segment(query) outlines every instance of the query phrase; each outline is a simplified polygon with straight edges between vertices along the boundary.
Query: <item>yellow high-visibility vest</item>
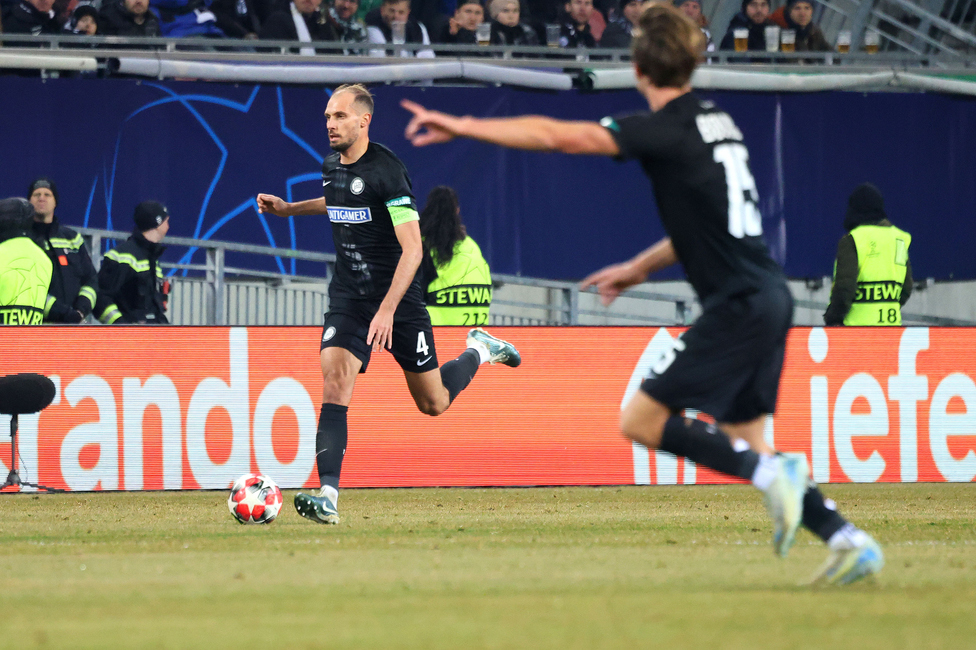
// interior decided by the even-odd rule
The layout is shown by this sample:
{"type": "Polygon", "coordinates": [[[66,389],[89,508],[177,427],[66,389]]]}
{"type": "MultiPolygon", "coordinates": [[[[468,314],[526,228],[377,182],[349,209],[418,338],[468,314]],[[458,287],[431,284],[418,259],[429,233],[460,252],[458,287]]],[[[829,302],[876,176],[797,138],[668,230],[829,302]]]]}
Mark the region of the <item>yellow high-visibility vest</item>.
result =
{"type": "Polygon", "coordinates": [[[894,226],[862,225],[850,231],[857,249],[858,267],[857,291],[850,310],[844,320],[844,324],[850,326],[900,326],[902,321],[900,300],[907,269],[909,247],[912,235],[894,226]]]}
{"type": "Polygon", "coordinates": [[[42,324],[53,270],[51,261],[45,252],[30,237],[12,237],[0,243],[0,325],[33,325],[42,324]]]}
{"type": "Polygon", "coordinates": [[[431,257],[439,276],[426,287],[426,305],[433,325],[447,325],[478,326],[487,324],[490,305],[492,297],[492,286],[489,266],[482,255],[480,248],[471,237],[466,237],[455,245],[454,254],[450,262],[445,265],[438,264],[435,251],[431,251],[431,257]]]}

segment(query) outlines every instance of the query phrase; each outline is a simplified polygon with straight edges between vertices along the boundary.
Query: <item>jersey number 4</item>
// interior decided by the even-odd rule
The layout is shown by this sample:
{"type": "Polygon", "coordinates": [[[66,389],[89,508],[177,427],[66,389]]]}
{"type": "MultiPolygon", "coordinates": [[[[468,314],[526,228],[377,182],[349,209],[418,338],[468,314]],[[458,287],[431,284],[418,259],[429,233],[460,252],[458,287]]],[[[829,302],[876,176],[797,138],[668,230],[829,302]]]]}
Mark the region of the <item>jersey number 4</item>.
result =
{"type": "Polygon", "coordinates": [[[418,332],[417,347],[416,352],[422,355],[427,356],[429,351],[429,347],[426,341],[425,332],[423,331],[418,332]]]}
{"type": "Polygon", "coordinates": [[[748,152],[745,146],[739,143],[727,143],[716,146],[713,154],[715,162],[723,164],[728,190],[728,231],[734,237],[740,239],[746,236],[762,236],[762,223],[758,205],[758,194],[754,178],[748,166],[748,152]]]}

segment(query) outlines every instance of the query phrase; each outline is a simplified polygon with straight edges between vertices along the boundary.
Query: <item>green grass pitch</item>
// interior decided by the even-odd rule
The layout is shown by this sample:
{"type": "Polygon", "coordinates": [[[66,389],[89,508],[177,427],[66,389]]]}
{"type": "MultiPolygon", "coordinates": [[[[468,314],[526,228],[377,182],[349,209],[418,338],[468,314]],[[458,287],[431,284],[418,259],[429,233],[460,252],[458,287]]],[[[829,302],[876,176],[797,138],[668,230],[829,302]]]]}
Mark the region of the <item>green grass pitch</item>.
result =
{"type": "Polygon", "coordinates": [[[976,648],[976,485],[832,485],[824,488],[849,518],[872,533],[884,546],[888,564],[877,582],[819,589],[798,586],[826,557],[824,546],[804,531],[787,560],[773,556],[769,524],[757,492],[747,486],[345,490],[340,497],[340,526],[319,526],[297,516],[288,491],[279,520],[267,526],[240,526],[229,516],[224,492],[0,495],[0,648],[555,648],[872,648],[976,648]]]}

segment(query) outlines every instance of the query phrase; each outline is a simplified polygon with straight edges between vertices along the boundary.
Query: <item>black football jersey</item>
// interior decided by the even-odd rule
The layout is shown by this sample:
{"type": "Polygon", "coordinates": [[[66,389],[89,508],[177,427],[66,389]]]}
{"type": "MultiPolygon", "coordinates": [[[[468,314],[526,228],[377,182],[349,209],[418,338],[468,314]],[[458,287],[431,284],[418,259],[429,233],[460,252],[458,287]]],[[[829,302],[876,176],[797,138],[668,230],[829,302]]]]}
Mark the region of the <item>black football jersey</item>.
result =
{"type": "MultiPolygon", "coordinates": [[[[382,300],[388,291],[402,252],[394,230],[396,220],[409,213],[416,220],[416,204],[407,170],[403,164],[390,149],[371,141],[366,151],[354,164],[346,165],[340,163],[337,151],[324,159],[322,171],[323,193],[327,206],[337,258],[335,271],[329,290],[330,297],[382,300]]],[[[414,280],[403,299],[422,301],[422,294],[418,280],[414,280]]]]}
{"type": "Polygon", "coordinates": [[[748,163],[749,156],[740,131],[730,116],[712,102],[700,99],[692,92],[668,102],[660,111],[605,118],[600,122],[612,134],[620,149],[620,159],[637,159],[652,183],[660,217],[689,281],[702,302],[713,296],[730,296],[764,286],[770,282],[786,282],[779,266],[771,257],[762,236],[762,224],[755,182],[748,163]]]}

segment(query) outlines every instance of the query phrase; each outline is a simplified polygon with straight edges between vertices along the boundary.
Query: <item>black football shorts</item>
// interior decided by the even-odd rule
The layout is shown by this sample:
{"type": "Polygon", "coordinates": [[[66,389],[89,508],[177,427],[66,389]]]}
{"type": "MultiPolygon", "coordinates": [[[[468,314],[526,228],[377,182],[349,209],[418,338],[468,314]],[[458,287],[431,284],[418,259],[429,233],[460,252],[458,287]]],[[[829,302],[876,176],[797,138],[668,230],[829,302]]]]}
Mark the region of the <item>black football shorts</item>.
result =
{"type": "Polygon", "coordinates": [[[785,283],[774,283],[756,292],[727,298],[705,308],[701,316],[675,343],[673,347],[654,366],[640,387],[645,393],[677,412],[689,408],[711,415],[719,422],[732,423],[748,422],[763,414],[774,412],[785,353],[786,338],[792,322],[793,299],[785,283]]]}
{"type": "MultiPolygon", "coordinates": [[[[428,312],[422,302],[402,300],[394,315],[392,347],[390,351],[401,368],[407,372],[422,373],[438,368],[432,328],[428,312]]],[[[363,363],[359,373],[365,373],[371,356],[371,346],[366,343],[370,323],[378,310],[380,301],[337,299],[330,304],[330,309],[325,315],[320,350],[330,347],[340,347],[349,351],[363,363]]]]}

